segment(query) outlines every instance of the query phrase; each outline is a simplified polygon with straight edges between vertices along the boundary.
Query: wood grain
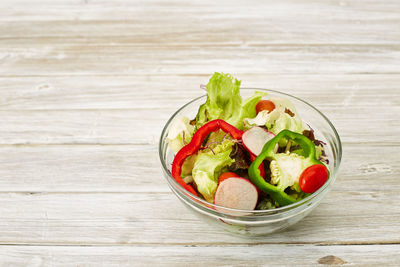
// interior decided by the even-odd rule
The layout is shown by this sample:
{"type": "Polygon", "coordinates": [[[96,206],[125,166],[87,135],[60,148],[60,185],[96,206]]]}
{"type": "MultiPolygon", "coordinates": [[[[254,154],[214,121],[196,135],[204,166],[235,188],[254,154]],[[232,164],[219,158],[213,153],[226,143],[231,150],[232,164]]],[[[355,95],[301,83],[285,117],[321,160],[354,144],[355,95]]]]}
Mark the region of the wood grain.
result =
{"type": "MultiPolygon", "coordinates": [[[[142,75],[92,76],[88,75],[80,76],[54,76],[0,77],[1,89],[0,110],[65,110],[100,109],[104,110],[113,109],[142,109],[165,108],[175,110],[192,99],[193,99],[206,93],[199,88],[200,84],[206,84],[212,73],[205,74],[185,75],[142,75]]],[[[275,89],[302,98],[318,108],[335,107],[343,109],[352,106],[366,108],[371,107],[389,110],[400,106],[400,99],[398,91],[400,80],[400,75],[383,74],[355,75],[315,75],[283,74],[277,75],[236,73],[236,77],[243,82],[241,87],[275,89]]]]}
{"type": "Polygon", "coordinates": [[[329,246],[307,245],[268,245],[246,246],[237,245],[224,247],[169,246],[141,246],[105,247],[99,246],[93,247],[49,246],[0,246],[0,256],[5,264],[11,266],[112,266],[205,266],[246,266],[249,262],[249,258],[253,260],[251,266],[293,266],[293,262],[298,266],[318,266],[322,264],[336,263],[331,259],[336,259],[336,262],[342,262],[346,265],[359,266],[366,266],[372,262],[377,265],[398,266],[400,248],[395,245],[367,245],[329,246]],[[291,251],[282,257],[282,251],[291,251]],[[330,260],[324,260],[328,256],[330,260]]]}
{"type": "MultiPolygon", "coordinates": [[[[396,1],[386,1],[382,4],[370,1],[367,8],[364,1],[346,2],[327,1],[323,3],[315,3],[304,1],[279,3],[275,1],[257,2],[240,9],[245,2],[241,1],[234,4],[228,1],[187,3],[173,2],[167,5],[154,2],[112,3],[96,2],[72,4],[68,1],[48,6],[41,4],[27,11],[23,1],[14,7],[2,9],[0,57],[2,61],[1,76],[37,75],[104,75],[187,74],[209,74],[216,70],[235,73],[282,74],[324,74],[399,73],[399,41],[400,4],[396,1]],[[216,6],[214,11],[209,10],[210,5],[216,6]],[[29,35],[23,30],[29,28],[29,35]]],[[[11,4],[6,2],[5,8],[11,4]]]]}
{"type": "Polygon", "coordinates": [[[400,5],[397,0],[383,1],[314,1],[232,1],[193,1],[189,2],[177,1],[160,2],[156,1],[87,1],[24,1],[1,1],[0,19],[3,23],[0,29],[0,36],[12,42],[16,40],[35,38],[34,43],[49,43],[53,37],[60,43],[75,43],[82,41],[94,40],[99,44],[119,43],[128,44],[145,44],[153,47],[168,44],[204,46],[211,44],[222,46],[234,44],[243,46],[255,44],[256,45],[289,43],[294,44],[391,44],[398,45],[400,34],[398,26],[400,19],[400,5]],[[25,9],[28,4],[31,9],[25,9]]]}
{"type": "Polygon", "coordinates": [[[191,74],[199,73],[204,74],[214,73],[217,65],[219,71],[231,73],[279,74],[283,73],[296,74],[353,74],[374,73],[383,74],[388,73],[399,74],[400,46],[354,46],[350,45],[328,46],[286,45],[253,47],[209,46],[205,48],[201,47],[173,47],[157,46],[150,49],[146,46],[106,46],[97,44],[93,46],[57,44],[35,48],[24,42],[16,48],[14,46],[5,47],[6,51],[0,51],[3,57],[0,75],[5,76],[18,76],[21,72],[25,75],[39,75],[45,73],[49,75],[113,75],[121,73],[130,75],[159,74],[176,74],[180,73],[191,74]]]}
{"type": "Polygon", "coordinates": [[[248,239],[236,236],[231,236],[221,229],[209,225],[187,210],[183,206],[172,193],[69,193],[0,193],[0,210],[2,217],[0,224],[0,244],[85,245],[129,244],[169,244],[202,245],[257,244],[303,243],[326,244],[396,244],[400,242],[400,234],[397,229],[400,218],[400,209],[397,204],[400,200],[399,191],[384,191],[372,190],[368,192],[348,192],[332,191],[310,215],[294,226],[280,233],[248,239]],[[369,232],[375,234],[365,235],[369,232]]]}

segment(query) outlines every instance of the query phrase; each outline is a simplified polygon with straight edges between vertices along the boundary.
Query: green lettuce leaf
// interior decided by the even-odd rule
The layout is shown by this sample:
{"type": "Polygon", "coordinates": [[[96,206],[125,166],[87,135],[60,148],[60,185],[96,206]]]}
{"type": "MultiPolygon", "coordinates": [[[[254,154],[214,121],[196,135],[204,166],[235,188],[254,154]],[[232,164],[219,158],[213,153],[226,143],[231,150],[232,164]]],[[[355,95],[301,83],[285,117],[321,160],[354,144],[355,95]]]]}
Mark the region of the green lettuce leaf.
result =
{"type": "Polygon", "coordinates": [[[229,157],[232,150],[232,146],[234,145],[234,141],[226,139],[220,144],[216,145],[212,150],[207,149],[199,152],[195,160],[194,165],[192,170],[192,174],[195,184],[196,182],[197,189],[205,199],[205,200],[209,202],[213,202],[216,189],[217,189],[218,178],[225,170],[226,172],[228,166],[232,164],[235,161],[229,157]]]}
{"type": "Polygon", "coordinates": [[[190,175],[192,174],[192,170],[194,166],[194,164],[197,156],[196,154],[191,156],[190,156],[186,158],[186,159],[182,165],[181,176],[181,178],[185,178],[185,177],[190,175]]]}
{"type": "Polygon", "coordinates": [[[214,73],[206,86],[207,90],[207,102],[200,106],[196,119],[196,128],[199,128],[207,122],[216,119],[222,119],[231,124],[239,129],[243,129],[243,118],[251,118],[255,117],[256,113],[255,107],[258,102],[267,93],[257,92],[243,103],[242,98],[239,91],[241,82],[233,78],[230,74],[214,73]]]}

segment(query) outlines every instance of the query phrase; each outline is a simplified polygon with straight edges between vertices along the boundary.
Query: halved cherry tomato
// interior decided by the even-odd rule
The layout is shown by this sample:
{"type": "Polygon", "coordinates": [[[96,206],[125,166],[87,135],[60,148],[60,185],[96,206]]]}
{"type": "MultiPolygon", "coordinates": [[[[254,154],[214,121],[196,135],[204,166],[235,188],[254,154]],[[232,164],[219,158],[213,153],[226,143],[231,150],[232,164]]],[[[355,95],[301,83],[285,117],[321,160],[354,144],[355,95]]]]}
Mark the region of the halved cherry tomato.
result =
{"type": "Polygon", "coordinates": [[[264,110],[268,110],[268,113],[275,109],[275,105],[272,101],[268,100],[261,100],[257,103],[256,108],[257,115],[260,111],[264,110]]]}
{"type": "Polygon", "coordinates": [[[303,192],[308,193],[312,193],[316,191],[327,181],[329,174],[327,168],[323,165],[319,164],[315,164],[305,169],[300,176],[299,181],[300,188],[303,192]]]}
{"type": "Polygon", "coordinates": [[[220,176],[218,179],[218,184],[227,179],[233,177],[241,177],[235,173],[231,172],[226,172],[221,175],[220,176]]]}

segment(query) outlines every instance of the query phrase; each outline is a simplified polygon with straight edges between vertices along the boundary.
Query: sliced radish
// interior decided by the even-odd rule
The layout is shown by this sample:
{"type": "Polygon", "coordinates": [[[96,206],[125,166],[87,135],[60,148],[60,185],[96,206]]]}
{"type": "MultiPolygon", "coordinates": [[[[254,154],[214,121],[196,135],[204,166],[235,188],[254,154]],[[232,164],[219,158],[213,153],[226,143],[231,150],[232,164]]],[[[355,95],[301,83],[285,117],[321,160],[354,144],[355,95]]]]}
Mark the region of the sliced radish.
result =
{"type": "Polygon", "coordinates": [[[229,208],[248,210],[253,210],[256,206],[258,199],[258,195],[257,188],[248,180],[244,178],[240,177],[230,177],[220,183],[217,189],[214,202],[215,204],[229,208]]]}
{"type": "Polygon", "coordinates": [[[218,184],[219,184],[223,181],[229,178],[234,177],[241,177],[235,173],[231,172],[227,172],[223,173],[223,174],[219,176],[218,180],[218,184]]]}
{"type": "Polygon", "coordinates": [[[261,127],[255,126],[243,133],[242,137],[243,145],[248,151],[256,156],[258,156],[261,152],[265,144],[274,137],[276,137],[274,133],[268,131],[261,127]]]}

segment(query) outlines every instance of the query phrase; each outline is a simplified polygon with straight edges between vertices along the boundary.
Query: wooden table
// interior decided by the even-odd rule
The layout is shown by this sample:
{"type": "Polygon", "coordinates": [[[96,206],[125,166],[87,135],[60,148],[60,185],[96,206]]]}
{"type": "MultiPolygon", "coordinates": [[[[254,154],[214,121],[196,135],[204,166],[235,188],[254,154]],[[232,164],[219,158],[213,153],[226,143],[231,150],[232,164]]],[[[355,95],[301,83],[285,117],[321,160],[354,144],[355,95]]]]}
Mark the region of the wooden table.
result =
{"type": "Polygon", "coordinates": [[[52,1],[4,0],[0,7],[0,266],[262,266],[309,266],[325,264],[400,266],[400,254],[400,4],[398,0],[372,1],[161,1],[52,1]],[[281,233],[253,239],[236,237],[206,225],[185,208],[170,191],[161,173],[157,144],[162,127],[175,110],[188,101],[205,93],[198,88],[215,71],[232,73],[241,80],[243,86],[277,89],[305,99],[324,112],[333,122],[342,138],[344,151],[341,170],[333,189],[318,208],[298,224],[281,233]]]}

